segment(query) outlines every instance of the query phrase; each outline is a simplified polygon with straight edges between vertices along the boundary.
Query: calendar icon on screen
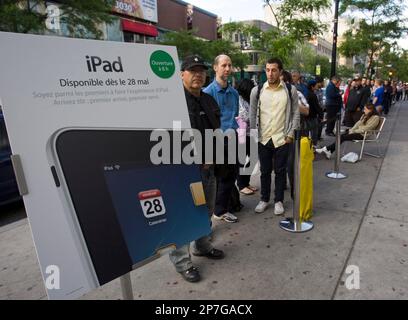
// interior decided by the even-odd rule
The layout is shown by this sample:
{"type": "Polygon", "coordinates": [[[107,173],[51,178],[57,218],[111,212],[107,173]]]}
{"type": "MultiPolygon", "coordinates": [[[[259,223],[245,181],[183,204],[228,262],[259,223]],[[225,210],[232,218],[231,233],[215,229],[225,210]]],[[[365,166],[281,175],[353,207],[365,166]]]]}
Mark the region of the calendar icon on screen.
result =
{"type": "Polygon", "coordinates": [[[145,217],[147,218],[151,218],[162,215],[166,213],[166,211],[163,199],[161,193],[159,189],[155,189],[151,190],[143,191],[138,194],[141,206],[145,217]]]}

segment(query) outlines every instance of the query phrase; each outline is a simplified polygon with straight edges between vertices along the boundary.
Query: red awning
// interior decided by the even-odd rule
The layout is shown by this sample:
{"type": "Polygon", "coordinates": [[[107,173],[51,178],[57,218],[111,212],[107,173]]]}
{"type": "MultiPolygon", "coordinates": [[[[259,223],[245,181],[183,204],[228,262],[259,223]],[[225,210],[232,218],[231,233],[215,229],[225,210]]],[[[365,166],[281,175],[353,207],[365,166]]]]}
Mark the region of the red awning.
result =
{"type": "Polygon", "coordinates": [[[121,20],[123,32],[124,31],[128,31],[132,32],[146,35],[154,37],[158,37],[158,31],[156,27],[152,25],[149,25],[141,23],[123,19],[121,20]]]}

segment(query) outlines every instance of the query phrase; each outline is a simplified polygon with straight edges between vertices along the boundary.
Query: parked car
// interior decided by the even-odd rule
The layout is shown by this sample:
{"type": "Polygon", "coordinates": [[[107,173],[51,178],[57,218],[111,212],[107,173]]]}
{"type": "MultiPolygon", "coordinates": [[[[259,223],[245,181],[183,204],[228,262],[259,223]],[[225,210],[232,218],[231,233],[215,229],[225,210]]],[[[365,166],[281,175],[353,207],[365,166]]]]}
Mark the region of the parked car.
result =
{"type": "Polygon", "coordinates": [[[13,168],[10,157],[11,155],[11,149],[7,134],[3,113],[0,108],[0,206],[4,205],[21,200],[18,189],[16,179],[14,173],[13,168]]]}

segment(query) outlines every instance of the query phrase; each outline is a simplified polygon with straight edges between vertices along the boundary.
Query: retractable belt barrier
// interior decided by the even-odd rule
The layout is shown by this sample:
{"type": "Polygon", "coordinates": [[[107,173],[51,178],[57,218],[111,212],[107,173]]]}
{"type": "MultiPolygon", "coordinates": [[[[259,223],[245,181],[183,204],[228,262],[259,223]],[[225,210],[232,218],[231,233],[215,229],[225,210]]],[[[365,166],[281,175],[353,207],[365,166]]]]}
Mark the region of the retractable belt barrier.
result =
{"type": "Polygon", "coordinates": [[[293,213],[293,217],[284,219],[280,223],[280,227],[285,230],[294,233],[298,233],[310,231],[314,226],[311,221],[302,221],[300,214],[300,157],[301,135],[301,131],[297,130],[295,132],[295,140],[294,171],[294,194],[293,213]]]}
{"type": "Polygon", "coordinates": [[[343,179],[347,178],[347,175],[341,172],[340,172],[339,168],[340,164],[340,160],[341,150],[340,151],[341,145],[341,138],[340,140],[341,131],[340,133],[341,127],[341,123],[340,125],[341,119],[341,113],[339,113],[335,116],[337,117],[336,124],[336,141],[335,145],[336,151],[336,155],[334,165],[334,170],[326,173],[326,177],[334,179],[343,179]]]}

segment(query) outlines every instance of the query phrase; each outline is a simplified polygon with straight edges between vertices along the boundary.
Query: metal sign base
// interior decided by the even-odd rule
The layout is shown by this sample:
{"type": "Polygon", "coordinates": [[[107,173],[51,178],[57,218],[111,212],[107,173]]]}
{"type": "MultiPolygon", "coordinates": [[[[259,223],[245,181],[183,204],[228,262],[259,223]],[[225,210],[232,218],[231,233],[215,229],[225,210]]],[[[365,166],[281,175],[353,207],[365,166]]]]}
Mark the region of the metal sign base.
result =
{"type": "Polygon", "coordinates": [[[294,233],[298,233],[307,232],[313,229],[314,225],[311,221],[303,222],[299,223],[299,222],[293,220],[293,218],[288,218],[286,219],[281,221],[279,225],[283,230],[294,233]]]}
{"type": "Polygon", "coordinates": [[[132,285],[130,274],[131,273],[127,273],[120,277],[120,281],[123,299],[124,300],[134,300],[132,285]]]}
{"type": "Polygon", "coordinates": [[[327,173],[326,172],[326,177],[334,179],[343,179],[347,178],[347,175],[343,173],[339,172],[332,171],[327,173]]]}

